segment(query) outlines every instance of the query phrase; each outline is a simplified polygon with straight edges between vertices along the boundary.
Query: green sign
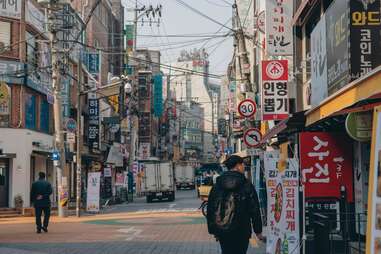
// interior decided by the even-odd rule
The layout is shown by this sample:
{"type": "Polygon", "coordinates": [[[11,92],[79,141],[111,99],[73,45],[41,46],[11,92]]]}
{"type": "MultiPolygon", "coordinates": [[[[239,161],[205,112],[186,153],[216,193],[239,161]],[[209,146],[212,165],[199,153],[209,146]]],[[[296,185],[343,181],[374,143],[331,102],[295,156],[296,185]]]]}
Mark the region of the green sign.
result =
{"type": "Polygon", "coordinates": [[[356,112],[348,114],[346,121],[346,129],[349,136],[355,140],[362,142],[366,142],[370,140],[372,135],[372,111],[368,111],[364,112],[356,112]]]}

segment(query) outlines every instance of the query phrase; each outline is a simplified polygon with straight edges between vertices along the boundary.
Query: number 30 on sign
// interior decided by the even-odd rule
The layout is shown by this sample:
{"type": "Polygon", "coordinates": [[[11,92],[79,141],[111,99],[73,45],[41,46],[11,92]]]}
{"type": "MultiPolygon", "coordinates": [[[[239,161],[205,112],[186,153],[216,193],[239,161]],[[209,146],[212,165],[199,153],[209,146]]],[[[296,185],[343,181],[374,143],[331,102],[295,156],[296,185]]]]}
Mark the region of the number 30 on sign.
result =
{"type": "Polygon", "coordinates": [[[244,99],[246,100],[241,101],[238,107],[238,111],[241,116],[247,118],[249,118],[255,115],[256,111],[256,104],[253,100],[249,99],[244,99]]]}

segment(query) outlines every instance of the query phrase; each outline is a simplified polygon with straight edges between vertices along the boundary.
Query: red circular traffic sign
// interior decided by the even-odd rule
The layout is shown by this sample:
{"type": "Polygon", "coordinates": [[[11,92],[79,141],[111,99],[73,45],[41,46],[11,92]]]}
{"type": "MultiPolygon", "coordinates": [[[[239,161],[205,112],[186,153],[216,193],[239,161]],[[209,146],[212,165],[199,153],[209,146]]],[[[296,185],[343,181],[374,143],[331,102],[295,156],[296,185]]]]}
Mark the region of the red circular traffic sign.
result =
{"type": "Polygon", "coordinates": [[[262,136],[261,131],[255,128],[250,128],[252,129],[248,129],[244,134],[244,141],[247,146],[253,148],[259,147],[261,144],[262,136]]]}
{"type": "Polygon", "coordinates": [[[249,99],[246,99],[240,102],[238,107],[238,111],[240,115],[246,118],[249,118],[255,115],[256,111],[256,104],[253,100],[249,99]]]}

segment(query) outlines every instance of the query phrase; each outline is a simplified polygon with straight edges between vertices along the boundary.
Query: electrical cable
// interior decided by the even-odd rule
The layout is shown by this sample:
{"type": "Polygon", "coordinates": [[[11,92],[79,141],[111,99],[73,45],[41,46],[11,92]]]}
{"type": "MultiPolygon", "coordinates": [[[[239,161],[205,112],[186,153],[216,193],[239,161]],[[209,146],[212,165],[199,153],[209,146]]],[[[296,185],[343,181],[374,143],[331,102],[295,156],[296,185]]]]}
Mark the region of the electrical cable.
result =
{"type": "Polygon", "coordinates": [[[232,31],[235,32],[235,30],[216,20],[205,14],[189,5],[183,1],[181,0],[174,0],[184,7],[188,9],[205,18],[217,24],[218,24],[223,27],[227,28],[227,29],[232,31]]]}
{"type": "Polygon", "coordinates": [[[210,0],[204,0],[207,2],[212,5],[219,7],[228,8],[226,7],[231,7],[231,5],[221,5],[214,2],[210,0]]]}

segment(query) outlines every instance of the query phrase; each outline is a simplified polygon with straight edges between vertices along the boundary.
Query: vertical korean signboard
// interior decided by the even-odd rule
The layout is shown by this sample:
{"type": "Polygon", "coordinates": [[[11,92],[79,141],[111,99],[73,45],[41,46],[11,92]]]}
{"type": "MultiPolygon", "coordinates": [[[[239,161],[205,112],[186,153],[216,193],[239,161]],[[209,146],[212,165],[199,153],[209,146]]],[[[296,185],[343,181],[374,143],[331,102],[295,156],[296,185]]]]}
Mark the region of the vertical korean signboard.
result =
{"type": "Polygon", "coordinates": [[[316,106],[320,104],[324,99],[328,97],[327,74],[327,63],[326,26],[326,16],[324,15],[314,29],[311,35],[311,73],[312,71],[311,80],[311,105],[316,106]]]}
{"type": "Polygon", "coordinates": [[[372,253],[376,254],[381,253],[381,186],[381,107],[375,108],[373,121],[374,123],[374,127],[372,139],[372,148],[371,153],[370,174],[369,191],[368,193],[369,197],[367,226],[366,245],[366,253],[372,253]]]}
{"type": "Polygon", "coordinates": [[[101,172],[92,172],[88,174],[87,197],[87,211],[90,212],[99,212],[100,198],[100,182],[101,172]]]}
{"type": "Polygon", "coordinates": [[[293,32],[292,28],[293,6],[293,0],[266,0],[266,44],[267,50],[269,54],[274,56],[285,55],[293,55],[293,32]]]}
{"type": "Polygon", "coordinates": [[[154,92],[153,97],[154,111],[154,115],[157,117],[161,117],[163,113],[163,78],[162,74],[158,74],[153,77],[154,81],[154,92]]]}
{"type": "Polygon", "coordinates": [[[380,19],[380,1],[363,1],[357,0],[355,1],[350,1],[351,13],[351,41],[350,45],[351,57],[351,78],[356,79],[364,75],[381,64],[380,29],[381,22],[380,19]]]}
{"type": "Polygon", "coordinates": [[[96,97],[96,95],[89,94],[88,107],[89,122],[88,133],[88,139],[89,147],[92,152],[98,152],[100,148],[99,143],[99,123],[100,125],[99,116],[99,101],[96,97]]]}
{"type": "Polygon", "coordinates": [[[348,83],[349,79],[349,12],[349,4],[347,0],[335,0],[326,12],[326,26],[327,32],[326,36],[327,40],[327,68],[328,90],[328,94],[331,94],[343,87],[348,83]]]}
{"type": "Polygon", "coordinates": [[[277,169],[278,158],[265,158],[264,162],[265,164],[267,184],[267,195],[268,205],[267,209],[268,231],[266,253],[270,254],[287,253],[292,253],[297,254],[300,252],[299,217],[299,194],[298,190],[299,184],[299,167],[296,159],[289,159],[288,162],[289,167],[281,172],[277,169]]]}
{"type": "Polygon", "coordinates": [[[288,60],[271,60],[269,61],[262,61],[262,119],[266,121],[267,120],[281,120],[287,118],[289,115],[288,85],[288,60]]]}
{"type": "Polygon", "coordinates": [[[305,132],[300,134],[300,154],[301,174],[302,180],[305,185],[305,196],[307,199],[314,198],[340,198],[340,191],[341,187],[345,187],[348,202],[353,202],[353,189],[352,148],[351,142],[346,136],[336,133],[314,132],[305,132]]]}

